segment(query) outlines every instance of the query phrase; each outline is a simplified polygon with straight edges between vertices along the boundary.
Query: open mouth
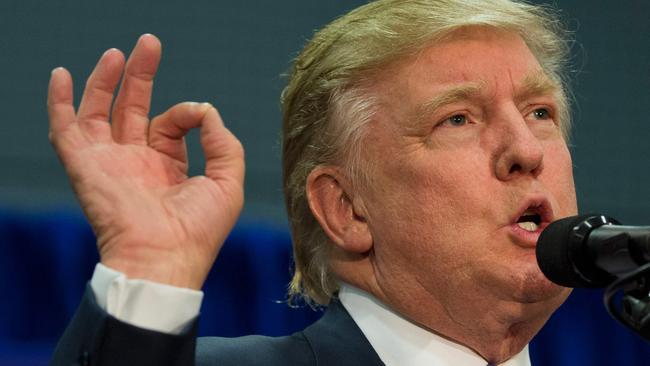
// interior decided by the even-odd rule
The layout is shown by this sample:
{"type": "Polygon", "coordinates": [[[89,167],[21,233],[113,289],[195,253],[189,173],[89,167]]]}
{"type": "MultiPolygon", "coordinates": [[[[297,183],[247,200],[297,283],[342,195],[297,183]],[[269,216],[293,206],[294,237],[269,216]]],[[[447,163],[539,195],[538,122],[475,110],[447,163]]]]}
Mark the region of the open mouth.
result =
{"type": "Polygon", "coordinates": [[[552,210],[547,200],[542,199],[530,202],[521,209],[519,216],[516,216],[516,220],[513,220],[518,227],[528,232],[539,232],[547,226],[552,221],[553,215],[552,210]]]}
{"type": "Polygon", "coordinates": [[[542,218],[540,214],[532,211],[533,210],[529,209],[521,216],[519,218],[516,223],[519,227],[527,231],[532,232],[536,232],[539,228],[542,221],[542,218]]]}

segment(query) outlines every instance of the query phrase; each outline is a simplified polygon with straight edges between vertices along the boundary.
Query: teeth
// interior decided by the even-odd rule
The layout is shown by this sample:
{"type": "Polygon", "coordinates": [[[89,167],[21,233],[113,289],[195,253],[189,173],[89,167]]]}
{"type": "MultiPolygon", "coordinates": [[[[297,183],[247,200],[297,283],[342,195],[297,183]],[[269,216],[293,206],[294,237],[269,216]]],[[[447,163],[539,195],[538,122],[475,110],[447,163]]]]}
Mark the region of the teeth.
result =
{"type": "Polygon", "coordinates": [[[517,223],[518,226],[525,230],[531,232],[533,232],[537,231],[539,226],[533,222],[528,221],[526,222],[521,222],[517,223]]]}

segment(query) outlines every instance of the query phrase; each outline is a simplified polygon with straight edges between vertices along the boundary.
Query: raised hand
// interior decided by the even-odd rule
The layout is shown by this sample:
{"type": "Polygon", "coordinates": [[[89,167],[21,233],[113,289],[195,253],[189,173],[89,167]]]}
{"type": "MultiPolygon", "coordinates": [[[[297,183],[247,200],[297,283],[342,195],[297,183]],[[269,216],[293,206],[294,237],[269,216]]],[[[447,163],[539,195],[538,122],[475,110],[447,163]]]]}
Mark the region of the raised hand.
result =
{"type": "Polygon", "coordinates": [[[50,121],[50,139],[66,170],[83,209],[95,233],[102,263],[124,273],[130,278],[140,278],[177,286],[200,289],[226,237],[237,219],[243,203],[244,162],[242,146],[231,132],[225,128],[217,110],[207,103],[180,103],[150,121],[148,117],[153,81],[161,55],[160,41],[152,35],[142,35],[125,65],[123,53],[114,49],[106,51],[89,77],[77,113],[73,107],[72,78],[67,70],[59,67],[52,72],[48,95],[48,109],[50,121]],[[205,176],[187,177],[188,165],[184,136],[190,129],[200,127],[200,139],[206,159],[205,176]],[[123,73],[122,82],[111,113],[114,91],[123,73]]]}

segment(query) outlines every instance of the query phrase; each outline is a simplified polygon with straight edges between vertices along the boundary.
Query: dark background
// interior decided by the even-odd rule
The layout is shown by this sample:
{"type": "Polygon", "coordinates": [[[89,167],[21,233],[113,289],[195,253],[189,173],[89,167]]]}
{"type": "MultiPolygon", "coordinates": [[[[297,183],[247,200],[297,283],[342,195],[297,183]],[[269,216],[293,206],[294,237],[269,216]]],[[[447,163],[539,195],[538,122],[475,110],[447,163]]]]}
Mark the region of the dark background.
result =
{"type": "MultiPolygon", "coordinates": [[[[366,1],[337,1],[307,0],[226,2],[222,1],[69,1],[3,0],[0,4],[0,114],[0,208],[5,226],[23,228],[8,236],[0,236],[2,263],[18,263],[36,278],[50,277],[48,261],[29,260],[43,254],[40,249],[24,257],[11,258],[31,234],[42,246],[53,240],[46,230],[36,234],[42,224],[61,226],[62,217],[82,234],[64,245],[70,253],[88,252],[86,262],[94,262],[92,236],[84,225],[65,175],[47,140],[46,91],[50,70],[58,66],[67,66],[75,79],[75,95],[77,102],[85,80],[97,59],[107,48],[116,47],[128,53],[141,33],[154,33],[163,41],[163,56],[153,97],[152,116],[178,102],[189,100],[210,102],[218,107],[227,125],[243,141],[247,158],[246,203],[241,220],[246,229],[268,228],[288,241],[281,189],[279,134],[281,122],[279,95],[286,81],[281,75],[288,70],[292,59],[317,28],[366,1]]],[[[557,4],[576,37],[572,77],[576,101],[572,145],[578,198],[581,211],[604,212],[628,224],[650,224],[650,172],[648,140],[650,133],[650,3],[644,0],[614,1],[557,0],[557,4]]],[[[191,173],[200,174],[203,163],[196,133],[190,136],[191,173]]],[[[79,275],[80,287],[87,280],[91,267],[86,263],[79,275]]],[[[598,295],[592,301],[575,305],[601,310],[598,295]]],[[[15,272],[6,272],[3,283],[20,283],[15,272]]],[[[40,339],[47,350],[59,328],[40,339]]],[[[582,352],[589,353],[599,348],[594,343],[584,342],[582,352]]],[[[32,297],[20,292],[9,299],[28,299],[32,297]]],[[[43,306],[45,319],[53,311],[43,306]]],[[[17,290],[27,292],[34,289],[25,286],[17,290]]],[[[280,270],[287,273],[288,261],[280,270]]],[[[560,340],[573,337],[563,333],[560,340]]],[[[76,299],[81,288],[70,297],[76,299]]]]}
{"type": "MultiPolygon", "coordinates": [[[[243,142],[247,156],[246,206],[243,216],[285,224],[280,178],[279,141],[280,118],[279,95],[285,83],[282,74],[289,69],[291,61],[314,30],[365,1],[327,1],[307,0],[222,2],[218,1],[65,1],[5,0],[0,3],[0,70],[2,77],[0,96],[3,118],[0,137],[0,203],[6,206],[34,210],[63,205],[75,207],[75,202],[63,171],[48,144],[45,104],[46,88],[50,70],[58,65],[68,67],[75,80],[77,102],[85,80],[99,56],[108,48],[117,47],[128,53],[139,35],[148,32],[156,34],[163,41],[163,57],[153,97],[152,116],[181,101],[209,101],[217,106],[227,124],[243,142]]],[[[576,37],[574,71],[575,93],[578,104],[574,114],[573,152],[579,201],[582,209],[603,211],[631,223],[650,222],[650,170],[646,161],[650,98],[650,5],[646,0],[596,1],[556,0],[576,37]]],[[[200,173],[202,165],[200,146],[191,144],[192,172],[200,173]]]]}

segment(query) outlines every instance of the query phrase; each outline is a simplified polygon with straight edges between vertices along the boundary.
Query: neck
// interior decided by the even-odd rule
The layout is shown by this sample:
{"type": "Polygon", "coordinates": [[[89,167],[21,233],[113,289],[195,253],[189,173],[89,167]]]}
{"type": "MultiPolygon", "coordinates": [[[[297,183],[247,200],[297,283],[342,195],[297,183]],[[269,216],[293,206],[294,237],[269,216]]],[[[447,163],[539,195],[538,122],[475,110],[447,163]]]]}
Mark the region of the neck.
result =
{"type": "MultiPolygon", "coordinates": [[[[339,298],[341,302],[382,360],[388,365],[445,365],[449,366],[458,365],[483,365],[487,363],[484,358],[468,347],[443,337],[407,319],[366,292],[348,284],[343,284],[340,289],[339,298]]],[[[512,365],[525,366],[530,366],[528,353],[525,348],[511,359],[512,365]]]]}
{"type": "Polygon", "coordinates": [[[508,360],[521,351],[537,333],[549,318],[552,313],[547,304],[527,304],[515,302],[507,302],[494,299],[464,299],[471,304],[450,307],[431,297],[420,297],[420,301],[412,300],[406,302],[402,299],[416,299],[416,296],[391,292],[387,293],[384,289],[361,288],[367,291],[411,321],[445,338],[469,348],[491,363],[498,364],[508,360]]]}
{"type": "Polygon", "coordinates": [[[400,272],[390,272],[386,276],[375,269],[367,258],[358,258],[351,261],[333,261],[333,269],[340,279],[372,295],[406,319],[442,337],[469,348],[491,363],[498,364],[510,359],[524,348],[543,326],[553,312],[564,300],[569,293],[569,289],[559,290],[553,294],[537,300],[526,300],[504,299],[508,296],[497,296],[478,287],[476,291],[431,291],[420,284],[420,282],[400,272]]]}
{"type": "Polygon", "coordinates": [[[414,292],[408,291],[390,292],[371,281],[357,281],[353,278],[342,278],[346,282],[374,296],[380,301],[410,321],[442,337],[471,349],[490,363],[497,364],[504,362],[520,352],[538,332],[552,314],[547,304],[530,304],[498,302],[482,301],[471,301],[471,306],[446,307],[434,298],[413,296],[414,292]]]}

